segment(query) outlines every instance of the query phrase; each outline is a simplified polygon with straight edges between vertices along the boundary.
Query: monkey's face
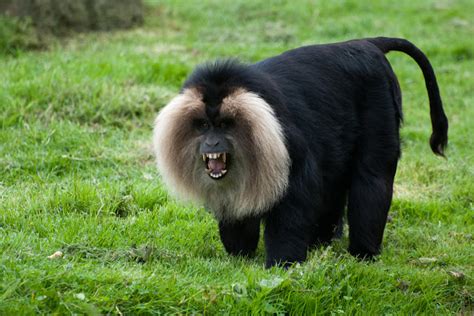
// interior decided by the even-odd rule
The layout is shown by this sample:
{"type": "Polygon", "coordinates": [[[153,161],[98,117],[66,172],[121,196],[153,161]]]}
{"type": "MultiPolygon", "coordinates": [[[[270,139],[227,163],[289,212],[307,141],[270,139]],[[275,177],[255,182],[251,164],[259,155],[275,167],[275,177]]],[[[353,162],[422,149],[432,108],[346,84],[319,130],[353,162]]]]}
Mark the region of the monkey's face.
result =
{"type": "Polygon", "coordinates": [[[240,218],[246,215],[260,213],[281,197],[287,187],[290,161],[286,147],[282,129],[271,107],[257,95],[242,89],[237,90],[221,99],[219,103],[211,106],[204,102],[202,94],[196,89],[186,89],[161,110],[155,122],[154,137],[154,147],[157,158],[158,167],[166,184],[181,197],[204,203],[219,217],[227,217],[240,218]]]}
{"type": "Polygon", "coordinates": [[[230,134],[232,133],[231,128],[235,127],[233,118],[221,118],[216,120],[212,120],[208,117],[195,120],[194,124],[201,134],[199,153],[202,157],[204,163],[203,167],[211,179],[216,180],[222,179],[227,173],[230,166],[230,160],[232,148],[231,143],[232,142],[230,134]]]}

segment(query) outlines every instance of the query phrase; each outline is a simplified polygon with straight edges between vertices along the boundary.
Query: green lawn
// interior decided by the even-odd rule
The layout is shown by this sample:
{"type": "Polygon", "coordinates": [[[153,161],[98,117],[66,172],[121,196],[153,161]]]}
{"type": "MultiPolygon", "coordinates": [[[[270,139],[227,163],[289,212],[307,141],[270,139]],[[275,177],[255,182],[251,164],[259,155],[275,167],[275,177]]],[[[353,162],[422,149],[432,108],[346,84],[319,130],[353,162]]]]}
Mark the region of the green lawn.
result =
{"type": "Polygon", "coordinates": [[[72,314],[242,313],[339,314],[473,314],[474,310],[474,24],[474,5],[471,0],[327,1],[234,1],[166,1],[150,2],[145,27],[128,31],[78,35],[54,44],[46,51],[24,52],[15,57],[0,55],[0,315],[47,313],[72,314]],[[152,122],[158,110],[176,93],[187,74],[200,62],[232,55],[250,63],[305,44],[330,42],[379,35],[408,38],[427,53],[436,71],[450,126],[447,160],[434,156],[428,144],[431,128],[427,96],[421,72],[414,61],[404,54],[390,53],[389,58],[400,82],[404,96],[403,156],[399,164],[390,221],[386,228],[383,253],[376,263],[358,262],[346,252],[347,236],[330,247],[313,250],[307,262],[286,270],[276,268],[264,270],[263,242],[254,259],[230,258],[220,243],[215,221],[203,208],[177,203],[168,196],[158,177],[150,148],[152,122]],[[62,258],[50,259],[46,257],[59,250],[65,254],[62,258]]]}

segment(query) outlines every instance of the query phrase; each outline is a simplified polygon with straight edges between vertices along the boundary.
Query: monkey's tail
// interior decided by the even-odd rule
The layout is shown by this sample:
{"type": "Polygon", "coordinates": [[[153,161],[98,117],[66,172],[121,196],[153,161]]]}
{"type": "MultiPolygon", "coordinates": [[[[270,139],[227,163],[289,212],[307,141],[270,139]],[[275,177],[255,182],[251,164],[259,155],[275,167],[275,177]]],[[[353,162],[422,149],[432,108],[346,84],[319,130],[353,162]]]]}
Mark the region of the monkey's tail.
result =
{"type": "Polygon", "coordinates": [[[434,71],[428,59],[424,53],[412,43],[407,40],[399,38],[394,38],[379,37],[366,39],[380,49],[383,53],[387,53],[390,51],[395,51],[404,52],[415,60],[421,69],[425,80],[425,83],[429,98],[430,108],[430,113],[432,125],[432,134],[430,140],[430,144],[432,151],[436,154],[444,157],[444,151],[447,145],[448,139],[448,121],[443,108],[438,85],[434,71]]]}

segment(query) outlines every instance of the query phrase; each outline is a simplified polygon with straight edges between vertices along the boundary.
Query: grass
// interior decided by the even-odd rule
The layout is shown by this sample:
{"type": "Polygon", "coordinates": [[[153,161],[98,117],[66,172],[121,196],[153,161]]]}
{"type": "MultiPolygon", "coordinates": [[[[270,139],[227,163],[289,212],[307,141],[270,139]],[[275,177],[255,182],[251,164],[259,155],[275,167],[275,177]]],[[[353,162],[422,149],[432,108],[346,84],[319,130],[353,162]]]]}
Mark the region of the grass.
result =
{"type": "Polygon", "coordinates": [[[472,314],[474,310],[474,139],[474,93],[473,5],[470,1],[356,1],[274,1],[211,1],[201,2],[164,0],[150,3],[146,25],[139,29],[109,33],[80,34],[64,42],[55,42],[48,50],[0,56],[0,314],[156,314],[160,313],[303,314],[472,314]],[[420,70],[409,57],[396,53],[388,55],[404,93],[405,124],[402,130],[404,153],[399,165],[390,221],[387,225],[383,253],[376,263],[357,262],[346,253],[347,236],[330,247],[312,250],[306,263],[285,270],[278,268],[265,270],[262,242],[254,259],[232,258],[226,255],[220,242],[215,221],[205,210],[196,206],[179,204],[168,196],[157,175],[150,149],[151,125],[157,112],[178,90],[185,77],[196,64],[219,57],[232,56],[252,62],[304,44],[329,42],[378,35],[405,37],[417,44],[429,57],[436,71],[450,124],[450,140],[447,160],[436,157],[429,150],[430,123],[427,96],[420,70]],[[59,249],[64,255],[61,259],[46,258],[59,249]]]}

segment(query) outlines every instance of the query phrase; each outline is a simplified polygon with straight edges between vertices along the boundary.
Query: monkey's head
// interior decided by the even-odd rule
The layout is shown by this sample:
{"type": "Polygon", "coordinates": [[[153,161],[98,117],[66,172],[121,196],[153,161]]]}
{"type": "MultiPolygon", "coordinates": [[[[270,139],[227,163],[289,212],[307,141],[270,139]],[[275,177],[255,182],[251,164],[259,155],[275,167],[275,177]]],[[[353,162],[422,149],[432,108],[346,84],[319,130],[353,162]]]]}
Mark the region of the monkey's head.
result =
{"type": "Polygon", "coordinates": [[[154,146],[158,167],[164,181],[172,191],[182,198],[202,203],[207,207],[220,219],[236,219],[263,213],[283,196],[288,185],[290,161],[283,130],[273,108],[259,95],[243,87],[229,84],[231,75],[215,78],[218,70],[208,69],[206,73],[199,72],[194,74],[184,87],[180,94],[170,101],[160,112],[156,118],[154,132],[154,146]]]}

